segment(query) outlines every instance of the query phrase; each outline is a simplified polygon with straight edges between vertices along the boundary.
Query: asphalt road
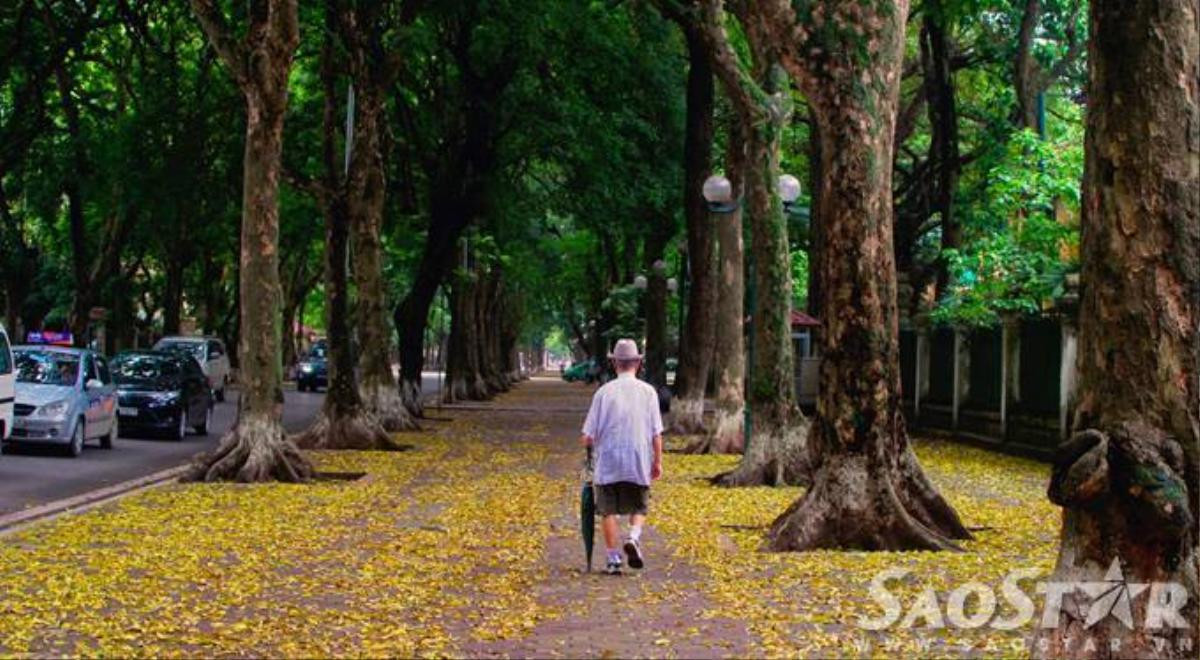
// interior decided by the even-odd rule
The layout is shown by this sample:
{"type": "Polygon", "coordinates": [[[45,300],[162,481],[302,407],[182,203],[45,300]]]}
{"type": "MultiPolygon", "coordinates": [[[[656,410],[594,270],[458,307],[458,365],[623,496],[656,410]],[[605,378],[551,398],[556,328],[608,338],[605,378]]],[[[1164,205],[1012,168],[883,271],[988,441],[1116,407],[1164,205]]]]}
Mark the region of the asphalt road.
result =
{"type": "MultiPolygon", "coordinates": [[[[81,456],[74,458],[64,457],[57,447],[11,446],[0,459],[0,515],[13,512],[131,480],[186,463],[196,454],[213,448],[233,423],[236,415],[236,393],[231,391],[227,401],[216,405],[209,434],[204,436],[190,435],[182,442],[150,438],[119,438],[112,450],[99,449],[96,442],[89,442],[81,456]]],[[[288,432],[300,431],[308,425],[320,410],[324,397],[324,393],[302,393],[288,388],[285,392],[284,425],[288,432]]],[[[428,396],[437,392],[440,380],[436,374],[426,374],[423,380],[423,393],[428,396]]]]}

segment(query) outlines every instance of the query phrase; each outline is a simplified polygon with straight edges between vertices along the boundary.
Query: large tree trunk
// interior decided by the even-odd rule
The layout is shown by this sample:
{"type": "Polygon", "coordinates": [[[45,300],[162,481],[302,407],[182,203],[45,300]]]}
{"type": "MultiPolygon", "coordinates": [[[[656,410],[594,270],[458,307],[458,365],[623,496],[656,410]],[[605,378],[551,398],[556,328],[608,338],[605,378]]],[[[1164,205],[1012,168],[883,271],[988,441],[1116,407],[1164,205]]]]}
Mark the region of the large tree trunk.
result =
{"type": "Polygon", "coordinates": [[[956,514],[925,477],[909,445],[901,410],[896,289],[892,228],[892,152],[907,8],[906,1],[878,3],[856,12],[854,24],[834,34],[815,35],[816,43],[792,44],[796,17],[789,3],[779,0],[756,6],[762,20],[784,51],[784,60],[815,109],[820,126],[823,180],[821,195],[825,238],[819,267],[824,281],[821,381],[817,419],[808,438],[808,455],[820,463],[805,494],[772,524],[768,544],[773,550],[807,550],[821,548],[853,548],[870,550],[949,549],[969,535],[956,514]],[[810,58],[819,43],[822,53],[810,58]]]}
{"type": "Polygon", "coordinates": [[[168,249],[167,262],[165,270],[165,282],[163,300],[163,331],[165,335],[175,335],[180,333],[182,312],[183,292],[183,279],[186,266],[182,254],[175,250],[168,249]]]}
{"type": "Polygon", "coordinates": [[[762,29],[744,10],[739,18],[747,28],[753,59],[748,75],[726,36],[720,0],[710,0],[704,4],[704,24],[716,70],[738,116],[745,143],[745,183],[751,227],[751,267],[754,296],[751,301],[751,367],[747,397],[749,416],[743,459],[733,471],[714,477],[714,482],[727,486],[772,485],[801,482],[808,472],[805,457],[806,423],[795,402],[791,325],[792,298],[790,252],[786,220],[777,190],[782,133],[792,114],[790,86],[783,68],[779,64],[778,49],[764,38],[762,29]]]}
{"type": "Polygon", "coordinates": [[[89,170],[88,160],[82,140],[79,110],[73,96],[73,84],[65,63],[59,63],[55,69],[55,73],[60,102],[66,122],[69,141],[71,148],[74,171],[63,180],[63,193],[67,200],[69,238],[71,247],[74,282],[74,299],[69,322],[75,345],[86,346],[90,310],[93,298],[92,283],[89,276],[90,257],[88,248],[86,223],[84,214],[81,185],[89,170]]]}
{"type": "Polygon", "coordinates": [[[1037,111],[1037,96],[1040,91],[1038,79],[1040,70],[1033,50],[1042,9],[1042,0],[1025,0],[1020,27],[1017,37],[1017,47],[1013,72],[1014,89],[1017,103],[1016,112],[1019,127],[1035,130],[1038,124],[1037,111]]]}
{"type": "MultiPolygon", "coordinates": [[[[952,45],[942,0],[928,0],[924,12],[921,33],[921,50],[923,67],[925,71],[925,89],[931,133],[929,160],[934,170],[932,210],[941,216],[941,250],[959,249],[962,242],[962,226],[955,215],[953,203],[959,172],[958,122],[954,82],[951,66],[952,45]]],[[[946,260],[941,258],[938,265],[937,296],[945,295],[951,282],[946,260]]]]}
{"type": "Polygon", "coordinates": [[[713,138],[714,84],[712,68],[703,40],[697,29],[684,24],[683,30],[687,43],[689,62],[684,153],[684,173],[683,202],[685,214],[689,281],[684,332],[681,338],[679,360],[670,423],[672,432],[692,434],[704,431],[703,412],[705,391],[709,376],[715,336],[716,283],[715,278],[715,239],[708,210],[702,195],[703,182],[709,176],[713,138]]]}
{"type": "Polygon", "coordinates": [[[1118,565],[1127,584],[1150,584],[1150,595],[1132,593],[1132,629],[1113,615],[1093,623],[1081,607],[1095,600],[1077,593],[1065,595],[1055,629],[1043,629],[1037,652],[1048,657],[1194,657],[1198,630],[1197,549],[1200,482],[1200,137],[1200,5],[1194,0],[1093,0],[1090,4],[1089,97],[1081,247],[1083,262],[1075,436],[1059,449],[1049,491],[1050,499],[1064,508],[1061,546],[1053,582],[1101,582],[1118,565]],[[1156,604],[1175,613],[1156,629],[1147,619],[1149,604],[1172,589],[1181,590],[1156,604]]]}
{"type": "Polygon", "coordinates": [[[481,270],[477,264],[458,273],[451,294],[453,308],[445,392],[442,399],[449,404],[458,401],[478,401],[490,398],[490,392],[481,373],[481,352],[479,308],[479,289],[484,286],[481,270]]]}
{"type": "MultiPolygon", "coordinates": [[[[751,227],[751,248],[755,296],[751,307],[753,359],[747,393],[750,421],[742,460],[732,472],[716,477],[716,483],[729,486],[804,484],[808,471],[805,455],[805,442],[808,426],[795,401],[791,319],[792,296],[790,255],[786,219],[776,189],[779,173],[780,139],[789,114],[781,105],[769,110],[768,120],[757,122],[747,133],[746,186],[751,227]]],[[[780,69],[777,77],[771,73],[766,78],[776,80],[766,88],[772,93],[787,88],[780,69]]]]}
{"type": "Polygon", "coordinates": [[[308,448],[334,449],[383,450],[399,448],[391,436],[363,404],[355,374],[355,359],[350,321],[350,299],[348,265],[350,246],[350,220],[347,205],[348,186],[344,185],[337,157],[338,104],[335,83],[333,28],[334,15],[327,9],[327,19],[331,24],[322,50],[321,73],[325,98],[324,105],[322,155],[325,171],[320,193],[325,222],[325,302],[328,374],[328,385],[320,414],[311,427],[295,438],[297,445],[308,448]]]}
{"type": "Polygon", "coordinates": [[[280,360],[280,317],[281,289],[278,268],[278,193],[281,165],[282,132],[287,102],[287,79],[299,37],[296,0],[270,0],[269,5],[254,13],[251,33],[259,37],[243,43],[232,41],[224,18],[209,0],[193,0],[192,7],[212,44],[227,64],[245,96],[247,120],[244,161],[240,288],[241,319],[239,345],[241,391],[237,422],[213,453],[200,458],[186,478],[207,481],[230,480],[249,482],[275,480],[294,482],[307,480],[313,472],[311,464],[285,436],[282,424],[283,396],[280,360]]]}
{"type": "Polygon", "coordinates": [[[357,303],[359,350],[359,385],[364,406],[390,432],[416,429],[417,425],[401,397],[391,365],[391,333],[387,326],[386,297],[382,273],[381,225],[385,199],[385,190],[379,120],[382,115],[382,99],[369,84],[359,85],[356,100],[356,117],[352,164],[348,182],[348,195],[354,255],[354,274],[358,298],[357,303]]]}
{"type": "MultiPolygon", "coordinates": [[[[735,210],[714,216],[718,249],[717,311],[715,318],[715,346],[713,360],[716,381],[715,416],[706,433],[686,448],[689,453],[742,453],[744,445],[745,402],[744,398],[746,364],[744,328],[745,308],[744,300],[745,278],[742,217],[740,204],[735,210]]],[[[745,151],[749,127],[735,120],[732,126],[727,156],[727,169],[735,199],[740,199],[743,191],[742,176],[747,163],[745,151]]]]}

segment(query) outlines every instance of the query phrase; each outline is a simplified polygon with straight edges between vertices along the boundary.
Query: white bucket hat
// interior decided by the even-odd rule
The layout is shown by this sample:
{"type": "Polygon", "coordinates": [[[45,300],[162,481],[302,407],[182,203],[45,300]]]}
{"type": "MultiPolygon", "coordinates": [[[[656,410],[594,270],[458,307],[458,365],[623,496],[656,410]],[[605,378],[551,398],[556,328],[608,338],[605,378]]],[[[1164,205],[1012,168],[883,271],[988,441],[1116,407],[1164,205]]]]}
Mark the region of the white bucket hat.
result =
{"type": "Polygon", "coordinates": [[[615,345],[613,351],[607,356],[611,359],[622,361],[642,360],[642,355],[639,354],[637,345],[635,341],[631,339],[620,339],[615,345]]]}

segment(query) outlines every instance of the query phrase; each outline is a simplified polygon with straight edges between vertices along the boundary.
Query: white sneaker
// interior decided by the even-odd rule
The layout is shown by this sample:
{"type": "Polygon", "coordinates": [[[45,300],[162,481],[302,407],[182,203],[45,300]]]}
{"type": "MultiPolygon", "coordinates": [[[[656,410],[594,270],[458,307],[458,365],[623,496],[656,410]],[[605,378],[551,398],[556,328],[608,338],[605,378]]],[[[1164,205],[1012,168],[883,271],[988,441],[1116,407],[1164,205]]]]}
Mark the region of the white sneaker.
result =
{"type": "Polygon", "coordinates": [[[640,569],[644,567],[644,563],[639,542],[635,539],[631,538],[627,538],[624,544],[624,551],[627,557],[628,563],[631,568],[640,569]]]}

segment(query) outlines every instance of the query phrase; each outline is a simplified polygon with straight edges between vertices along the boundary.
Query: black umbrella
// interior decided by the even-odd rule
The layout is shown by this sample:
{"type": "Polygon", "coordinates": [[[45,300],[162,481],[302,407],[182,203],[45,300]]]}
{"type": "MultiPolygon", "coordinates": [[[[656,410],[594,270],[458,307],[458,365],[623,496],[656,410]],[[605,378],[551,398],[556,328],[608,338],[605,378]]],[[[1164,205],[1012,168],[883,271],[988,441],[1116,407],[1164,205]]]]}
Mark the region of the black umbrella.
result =
{"type": "Polygon", "coordinates": [[[593,459],[592,448],[588,447],[583,474],[583,481],[580,500],[580,522],[588,573],[592,571],[592,562],[595,534],[595,501],[592,481],[593,477],[593,459]]]}

